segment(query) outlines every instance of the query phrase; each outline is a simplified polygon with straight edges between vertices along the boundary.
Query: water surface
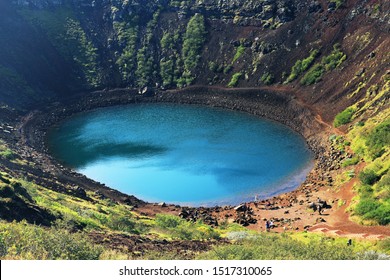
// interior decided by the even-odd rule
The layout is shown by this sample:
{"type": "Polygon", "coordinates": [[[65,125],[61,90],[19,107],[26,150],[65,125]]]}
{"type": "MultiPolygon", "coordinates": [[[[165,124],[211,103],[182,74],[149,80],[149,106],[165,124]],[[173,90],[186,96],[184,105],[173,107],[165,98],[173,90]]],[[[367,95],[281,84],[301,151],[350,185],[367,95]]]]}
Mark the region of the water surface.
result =
{"type": "Polygon", "coordinates": [[[244,113],[201,106],[166,104],[134,104],[123,106],[99,109],[77,115],[65,121],[50,132],[49,144],[54,155],[66,165],[91,178],[126,193],[150,202],[163,202],[193,205],[211,205],[232,204],[269,196],[296,188],[304,179],[312,164],[312,156],[301,136],[283,125],[244,113]]]}

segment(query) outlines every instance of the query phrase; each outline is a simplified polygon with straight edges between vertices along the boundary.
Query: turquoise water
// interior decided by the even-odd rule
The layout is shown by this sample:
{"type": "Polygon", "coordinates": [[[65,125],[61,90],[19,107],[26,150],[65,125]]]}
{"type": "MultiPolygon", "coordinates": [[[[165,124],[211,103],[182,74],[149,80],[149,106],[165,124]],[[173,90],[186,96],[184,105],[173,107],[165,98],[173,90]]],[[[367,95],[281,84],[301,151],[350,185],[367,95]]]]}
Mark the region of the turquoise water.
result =
{"type": "Polygon", "coordinates": [[[312,155],[301,136],[285,126],[244,113],[201,106],[166,104],[135,104],[124,106],[106,108],[80,114],[65,121],[49,133],[49,145],[54,156],[66,165],[87,176],[111,187],[149,202],[163,202],[194,206],[232,204],[253,200],[256,195],[262,198],[293,189],[303,182],[308,171],[312,166],[312,155]]]}

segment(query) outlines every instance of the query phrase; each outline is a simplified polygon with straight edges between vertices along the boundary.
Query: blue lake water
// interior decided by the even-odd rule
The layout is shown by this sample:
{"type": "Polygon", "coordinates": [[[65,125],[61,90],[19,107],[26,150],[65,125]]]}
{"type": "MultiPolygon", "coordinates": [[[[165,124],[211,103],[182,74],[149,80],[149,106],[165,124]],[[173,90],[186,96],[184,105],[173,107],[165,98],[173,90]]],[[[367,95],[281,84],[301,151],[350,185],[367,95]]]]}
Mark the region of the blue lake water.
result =
{"type": "Polygon", "coordinates": [[[66,165],[87,176],[111,187],[149,202],[163,202],[194,206],[234,204],[254,199],[256,195],[260,198],[267,197],[296,188],[301,183],[312,166],[312,155],[301,136],[283,125],[244,113],[201,106],[166,104],[135,104],[124,106],[105,108],[79,114],[63,122],[49,133],[49,146],[54,156],[66,165]]]}

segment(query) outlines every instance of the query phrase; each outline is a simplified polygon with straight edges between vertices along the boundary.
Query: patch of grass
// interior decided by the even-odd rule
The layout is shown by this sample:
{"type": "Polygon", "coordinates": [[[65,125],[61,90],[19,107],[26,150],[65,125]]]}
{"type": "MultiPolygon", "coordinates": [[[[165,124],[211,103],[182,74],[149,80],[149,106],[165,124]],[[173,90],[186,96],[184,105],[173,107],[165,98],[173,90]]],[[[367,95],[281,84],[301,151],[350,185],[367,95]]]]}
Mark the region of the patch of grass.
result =
{"type": "Polygon", "coordinates": [[[230,87],[236,87],[240,78],[241,78],[243,74],[240,72],[234,74],[233,75],[230,81],[227,86],[230,87]]]}
{"type": "Polygon", "coordinates": [[[0,222],[0,259],[24,259],[47,260],[54,260],[58,259],[67,260],[97,260],[103,251],[103,247],[94,244],[87,238],[85,234],[79,233],[71,233],[66,230],[58,228],[44,228],[37,226],[28,224],[25,222],[15,223],[17,222],[10,223],[0,222]]]}
{"type": "Polygon", "coordinates": [[[360,162],[360,160],[359,156],[354,156],[351,158],[347,159],[342,162],[341,166],[343,167],[347,167],[353,165],[355,165],[360,162]]]}
{"type": "Polygon", "coordinates": [[[245,47],[243,45],[239,45],[233,58],[232,63],[232,64],[238,60],[243,54],[245,51],[245,47]]]}
{"type": "Polygon", "coordinates": [[[298,259],[317,260],[346,259],[346,260],[357,259],[357,256],[352,247],[347,247],[346,244],[339,244],[332,239],[323,238],[319,240],[313,238],[303,241],[297,240],[286,234],[278,235],[264,234],[258,234],[230,245],[224,245],[215,247],[212,251],[202,254],[197,258],[202,259],[233,260],[231,259],[244,260],[275,259],[284,260],[298,259]]]}
{"type": "Polygon", "coordinates": [[[329,55],[322,58],[321,63],[317,63],[313,66],[308,71],[301,80],[301,85],[310,85],[314,84],[318,82],[322,79],[323,74],[336,68],[340,66],[347,58],[345,54],[340,50],[340,45],[336,43],[333,47],[333,51],[329,55]]]}
{"type": "Polygon", "coordinates": [[[370,155],[374,158],[377,158],[381,156],[385,151],[385,147],[389,148],[390,144],[390,119],[387,119],[374,128],[371,133],[369,133],[366,139],[367,150],[370,155]]]}
{"type": "Polygon", "coordinates": [[[309,57],[306,58],[302,60],[297,60],[293,67],[292,66],[291,72],[287,79],[285,83],[288,83],[294,80],[301,74],[304,72],[311,66],[315,59],[318,55],[319,51],[317,50],[312,50],[310,53],[309,57]]]}
{"type": "Polygon", "coordinates": [[[219,239],[220,237],[219,233],[214,229],[212,227],[205,224],[201,221],[195,223],[189,222],[176,216],[164,214],[157,214],[155,219],[157,227],[169,233],[174,239],[187,240],[200,240],[215,239],[219,239]]]}
{"type": "Polygon", "coordinates": [[[0,157],[5,158],[3,159],[11,160],[15,158],[15,155],[11,149],[8,148],[2,151],[0,149],[0,157]]]}
{"type": "Polygon", "coordinates": [[[271,73],[267,72],[265,72],[261,77],[261,83],[262,81],[265,85],[269,85],[273,83],[274,81],[274,77],[271,73]]]}
{"type": "Polygon", "coordinates": [[[336,127],[338,127],[345,124],[350,123],[354,114],[357,110],[355,106],[350,106],[341,112],[336,115],[334,120],[333,125],[336,127]]]}
{"type": "Polygon", "coordinates": [[[317,63],[305,74],[300,83],[303,85],[309,85],[314,84],[320,81],[325,71],[323,65],[318,63],[317,63]]]}
{"type": "Polygon", "coordinates": [[[206,38],[206,32],[205,23],[203,15],[199,14],[195,14],[189,21],[186,28],[186,31],[183,38],[182,56],[184,64],[184,69],[183,76],[185,79],[187,85],[192,83],[194,76],[193,71],[196,67],[200,59],[201,50],[206,38]]]}

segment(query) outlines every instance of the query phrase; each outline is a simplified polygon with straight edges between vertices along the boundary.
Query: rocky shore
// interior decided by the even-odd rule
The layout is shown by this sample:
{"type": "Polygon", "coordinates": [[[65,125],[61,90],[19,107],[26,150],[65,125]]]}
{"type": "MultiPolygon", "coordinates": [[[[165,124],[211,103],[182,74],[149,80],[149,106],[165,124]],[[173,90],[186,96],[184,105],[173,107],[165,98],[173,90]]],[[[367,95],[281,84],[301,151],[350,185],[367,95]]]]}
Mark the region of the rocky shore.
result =
{"type": "Polygon", "coordinates": [[[236,222],[245,226],[254,227],[259,227],[262,219],[272,218],[276,226],[282,228],[297,229],[306,227],[299,222],[303,217],[289,217],[290,209],[295,204],[304,208],[313,202],[313,192],[318,192],[323,186],[332,186],[332,179],[328,172],[336,168],[335,164],[337,155],[332,154],[332,150],[326,140],[328,136],[326,125],[318,121],[318,117],[308,108],[295,98],[294,94],[282,91],[277,92],[266,89],[234,89],[230,90],[208,87],[193,87],[178,91],[171,91],[157,92],[147,91],[141,95],[137,90],[123,89],[107,91],[99,91],[70,98],[33,111],[22,117],[15,126],[14,145],[21,157],[35,163],[35,167],[23,167],[22,174],[34,181],[60,192],[71,193],[79,198],[87,199],[86,190],[93,191],[103,197],[107,197],[115,201],[133,206],[139,212],[146,215],[153,215],[157,213],[166,212],[178,215],[188,220],[195,221],[201,218],[206,224],[217,225],[224,222],[236,222]],[[61,121],[77,113],[104,107],[138,103],[162,102],[169,102],[185,104],[194,104],[218,107],[245,112],[279,122],[288,126],[305,137],[308,145],[315,155],[316,161],[313,169],[308,175],[306,180],[297,190],[261,201],[252,202],[238,207],[234,205],[195,208],[191,207],[182,207],[178,205],[153,204],[142,201],[133,196],[124,194],[92,180],[64,166],[50,155],[46,143],[46,135],[50,129],[61,121]],[[263,214],[263,210],[273,213],[284,208],[282,217],[273,217],[263,214]],[[300,198],[301,194],[305,195],[304,199],[300,198]]]}

